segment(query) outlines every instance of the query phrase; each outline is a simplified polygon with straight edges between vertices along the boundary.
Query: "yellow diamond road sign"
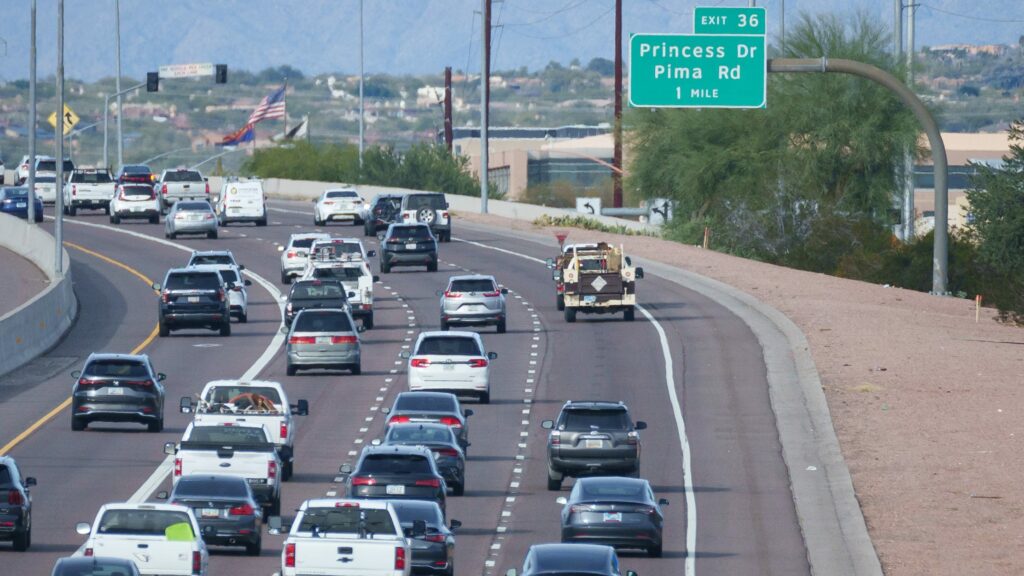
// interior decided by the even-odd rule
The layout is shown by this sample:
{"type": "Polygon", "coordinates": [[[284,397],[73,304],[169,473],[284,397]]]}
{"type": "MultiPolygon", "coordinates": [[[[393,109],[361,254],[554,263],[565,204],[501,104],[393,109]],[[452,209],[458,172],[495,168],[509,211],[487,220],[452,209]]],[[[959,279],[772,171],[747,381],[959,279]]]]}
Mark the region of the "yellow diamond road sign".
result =
{"type": "MultiPolygon", "coordinates": [[[[63,134],[67,136],[78,122],[79,124],[80,119],[76,113],[65,104],[63,111],[63,134]]],[[[57,115],[54,111],[47,120],[55,129],[57,125],[57,115]]]]}

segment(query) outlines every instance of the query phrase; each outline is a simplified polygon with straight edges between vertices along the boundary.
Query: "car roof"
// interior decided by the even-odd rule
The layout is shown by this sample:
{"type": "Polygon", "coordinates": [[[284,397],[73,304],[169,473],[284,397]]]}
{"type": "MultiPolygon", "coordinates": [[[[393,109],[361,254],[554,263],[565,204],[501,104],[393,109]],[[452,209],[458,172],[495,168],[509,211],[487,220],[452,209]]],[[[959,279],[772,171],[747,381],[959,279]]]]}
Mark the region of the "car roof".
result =
{"type": "Polygon", "coordinates": [[[230,257],[234,258],[232,251],[228,250],[192,250],[192,257],[198,256],[225,255],[232,256],[230,257]]]}
{"type": "Polygon", "coordinates": [[[204,390],[209,387],[218,386],[258,387],[273,387],[283,391],[283,387],[279,382],[263,380],[241,380],[222,379],[210,381],[204,386],[204,390]]]}
{"type": "Polygon", "coordinates": [[[391,501],[384,499],[347,499],[325,498],[317,498],[304,501],[300,507],[300,511],[312,507],[322,508],[339,507],[343,507],[347,504],[369,509],[387,509],[394,506],[391,501]]]}
{"type": "Polygon", "coordinates": [[[124,558],[109,556],[73,556],[58,559],[58,564],[62,567],[74,569],[79,569],[96,566],[100,564],[109,565],[122,566],[130,571],[134,564],[132,560],[124,558]]]}
{"type": "Polygon", "coordinates": [[[464,280],[488,280],[497,281],[493,275],[477,274],[468,274],[466,275],[457,275],[449,277],[449,282],[459,281],[464,280]]]}
{"type": "Polygon", "coordinates": [[[148,361],[148,355],[144,354],[134,354],[112,353],[91,353],[87,359],[87,363],[96,360],[133,360],[143,362],[148,361]]]}
{"type": "Polygon", "coordinates": [[[482,339],[479,333],[471,331],[463,331],[451,330],[449,331],[429,331],[421,332],[419,336],[420,340],[433,337],[453,337],[470,338],[476,340],[482,339]]]}
{"type": "Polygon", "coordinates": [[[418,456],[433,460],[433,453],[427,448],[420,445],[382,445],[376,446],[370,445],[363,448],[360,459],[361,460],[367,456],[383,454],[388,455],[418,456]]]}
{"type": "Polygon", "coordinates": [[[578,401],[568,400],[563,406],[563,410],[583,409],[594,410],[627,410],[627,408],[622,402],[602,401],[578,401]]]}
{"type": "Polygon", "coordinates": [[[611,547],[602,545],[573,543],[567,544],[552,543],[548,544],[538,544],[531,546],[530,551],[534,557],[536,569],[543,572],[563,570],[572,572],[601,571],[607,570],[615,553],[611,547]]]}
{"type": "Polygon", "coordinates": [[[205,270],[200,267],[202,266],[195,266],[191,267],[172,268],[168,270],[167,274],[186,273],[203,272],[215,273],[218,270],[209,269],[211,270],[205,270]]]}

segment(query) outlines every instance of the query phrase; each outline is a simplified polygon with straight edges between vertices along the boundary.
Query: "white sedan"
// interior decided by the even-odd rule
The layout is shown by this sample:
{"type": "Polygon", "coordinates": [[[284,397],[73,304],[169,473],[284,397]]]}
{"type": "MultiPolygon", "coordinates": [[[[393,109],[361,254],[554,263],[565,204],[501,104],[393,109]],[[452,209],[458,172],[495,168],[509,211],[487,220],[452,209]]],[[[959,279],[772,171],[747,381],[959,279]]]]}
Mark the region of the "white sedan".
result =
{"type": "Polygon", "coordinates": [[[339,221],[350,222],[355,225],[362,225],[364,214],[364,201],[354,188],[327,189],[315,202],[314,217],[315,226],[321,226],[333,221],[339,221]]]}
{"type": "Polygon", "coordinates": [[[486,404],[490,401],[489,362],[497,357],[496,352],[486,352],[482,339],[478,333],[465,331],[435,331],[421,333],[411,353],[403,352],[402,356],[408,359],[408,386],[410,391],[433,391],[448,392],[458,395],[464,394],[478,397],[480,402],[486,404]]]}

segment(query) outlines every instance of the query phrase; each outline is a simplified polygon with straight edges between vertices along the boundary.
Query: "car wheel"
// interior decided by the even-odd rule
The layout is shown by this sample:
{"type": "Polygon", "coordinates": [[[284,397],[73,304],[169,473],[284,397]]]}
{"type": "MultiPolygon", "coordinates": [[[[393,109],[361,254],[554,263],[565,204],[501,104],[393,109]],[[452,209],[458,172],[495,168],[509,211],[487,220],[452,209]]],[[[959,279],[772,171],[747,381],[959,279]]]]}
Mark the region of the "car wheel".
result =
{"type": "Polygon", "coordinates": [[[369,237],[373,236],[374,232],[368,222],[364,225],[364,236],[369,237]]]}
{"type": "Polygon", "coordinates": [[[263,227],[267,225],[267,219],[257,220],[256,225],[259,227],[263,227]]]}
{"type": "Polygon", "coordinates": [[[286,365],[286,373],[288,376],[292,376],[296,375],[297,371],[297,368],[291,364],[286,365]]]}
{"type": "Polygon", "coordinates": [[[230,319],[227,319],[221,326],[218,333],[222,336],[231,336],[231,328],[230,319]]]}
{"type": "Polygon", "coordinates": [[[465,491],[464,481],[461,483],[455,484],[453,487],[453,496],[463,496],[465,491]]]}
{"type": "Polygon", "coordinates": [[[381,260],[380,267],[381,274],[382,273],[389,273],[391,268],[389,264],[383,260],[381,260]]]}
{"type": "Polygon", "coordinates": [[[576,310],[572,308],[564,308],[564,317],[566,322],[570,323],[574,323],[576,320],[576,310]]]}
{"type": "Polygon", "coordinates": [[[293,474],[293,470],[294,464],[292,460],[287,462],[283,463],[282,470],[282,481],[289,481],[293,474]]]}
{"type": "Polygon", "coordinates": [[[162,320],[159,324],[159,336],[166,337],[170,335],[170,329],[162,320]]]}
{"type": "Polygon", "coordinates": [[[368,330],[374,328],[374,317],[372,313],[364,317],[362,324],[363,324],[364,329],[368,330]]]}
{"type": "Polygon", "coordinates": [[[109,219],[110,223],[115,224],[119,224],[120,219],[119,218],[116,214],[117,213],[111,213],[109,219]]]}
{"type": "Polygon", "coordinates": [[[22,552],[27,551],[31,544],[31,532],[30,529],[22,533],[14,536],[12,541],[14,551],[22,552]]]}
{"type": "Polygon", "coordinates": [[[479,398],[479,402],[482,404],[489,404],[490,402],[490,396],[489,392],[484,392],[480,394],[479,398]]]}
{"type": "Polygon", "coordinates": [[[560,294],[559,293],[556,297],[556,309],[559,311],[563,311],[565,307],[564,302],[564,296],[560,294]]]}
{"type": "Polygon", "coordinates": [[[315,215],[314,216],[314,226],[316,226],[318,227],[322,225],[322,221],[315,215]]]}
{"type": "Polygon", "coordinates": [[[149,217],[149,223],[152,224],[159,224],[159,215],[154,215],[149,217]]]}
{"type": "Polygon", "coordinates": [[[562,478],[554,478],[551,476],[551,472],[548,473],[547,488],[550,491],[561,491],[562,478]]]}
{"type": "Polygon", "coordinates": [[[109,204],[104,207],[105,212],[107,215],[111,215],[112,212],[110,207],[109,204]]]}
{"type": "Polygon", "coordinates": [[[44,220],[42,212],[40,211],[35,214],[35,221],[36,223],[40,223],[44,220]]]}
{"type": "Polygon", "coordinates": [[[351,373],[353,375],[361,375],[361,363],[356,363],[358,364],[355,364],[350,367],[351,373]]]}
{"type": "Polygon", "coordinates": [[[240,323],[247,323],[247,312],[243,312],[239,315],[238,319],[240,323]]]}
{"type": "Polygon", "coordinates": [[[497,333],[501,334],[506,333],[507,329],[506,321],[502,319],[497,325],[497,333]]]}
{"type": "Polygon", "coordinates": [[[76,216],[77,212],[77,207],[73,206],[75,205],[70,205],[68,208],[68,215],[72,216],[76,216]]]}
{"type": "Polygon", "coordinates": [[[176,239],[176,233],[172,232],[168,232],[167,235],[168,238],[174,240],[172,239],[176,239]]]}
{"type": "Polygon", "coordinates": [[[259,556],[261,553],[261,538],[256,540],[254,543],[246,544],[245,551],[248,556],[259,556]]]}
{"type": "Polygon", "coordinates": [[[269,516],[279,516],[281,507],[280,496],[279,496],[273,500],[269,509],[269,516]]]}
{"type": "Polygon", "coordinates": [[[291,277],[285,273],[283,271],[281,274],[281,283],[287,285],[291,283],[291,277]]]}
{"type": "Polygon", "coordinates": [[[72,417],[71,422],[71,427],[72,431],[82,431],[86,429],[88,423],[84,419],[72,417]]]}
{"type": "Polygon", "coordinates": [[[455,573],[454,568],[454,564],[452,561],[449,566],[447,573],[446,571],[446,576],[454,576],[455,573]]]}
{"type": "Polygon", "coordinates": [[[451,328],[450,327],[449,323],[443,320],[440,323],[440,330],[443,331],[447,331],[451,328]]]}
{"type": "Polygon", "coordinates": [[[624,320],[630,322],[635,320],[635,310],[632,306],[624,311],[624,320]]]}
{"type": "Polygon", "coordinates": [[[433,261],[427,265],[427,271],[430,272],[436,272],[438,269],[438,265],[436,261],[433,261]]]}
{"type": "Polygon", "coordinates": [[[647,549],[648,556],[658,558],[662,557],[663,553],[663,549],[662,544],[658,544],[658,545],[647,549]]]}
{"type": "Polygon", "coordinates": [[[154,433],[162,432],[164,427],[164,422],[162,418],[160,420],[148,423],[147,426],[149,432],[154,433]]]}
{"type": "Polygon", "coordinates": [[[207,238],[210,239],[217,239],[218,237],[218,232],[216,231],[211,231],[207,233],[207,238]]]}

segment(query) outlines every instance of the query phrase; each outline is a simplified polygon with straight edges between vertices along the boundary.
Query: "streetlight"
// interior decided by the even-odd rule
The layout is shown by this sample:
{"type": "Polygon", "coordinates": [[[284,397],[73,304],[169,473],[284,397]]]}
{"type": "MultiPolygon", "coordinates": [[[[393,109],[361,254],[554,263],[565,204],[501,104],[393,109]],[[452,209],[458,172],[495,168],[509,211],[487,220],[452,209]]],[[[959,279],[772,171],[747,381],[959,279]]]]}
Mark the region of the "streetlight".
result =
{"type": "Polygon", "coordinates": [[[364,56],[363,13],[363,0],[360,0],[359,17],[359,40],[360,44],[359,53],[360,72],[359,87],[359,164],[361,170],[363,166],[364,146],[364,56]]]}
{"type": "MultiPolygon", "coordinates": [[[[121,71],[121,52],[120,21],[119,0],[114,0],[115,15],[116,55],[116,72],[115,89],[117,93],[117,128],[118,150],[118,167],[123,166],[123,137],[122,126],[121,71]]],[[[105,145],[106,143],[106,133],[105,135],[105,145]]],[[[106,164],[106,156],[104,159],[106,164]]]]}
{"type": "Polygon", "coordinates": [[[103,123],[104,127],[103,163],[105,168],[109,169],[108,154],[108,127],[109,105],[110,100],[113,96],[118,98],[118,119],[117,117],[119,143],[118,150],[118,157],[119,167],[123,166],[123,152],[120,141],[121,135],[121,120],[122,110],[120,104],[120,96],[126,93],[147,86],[145,81],[125,89],[117,91],[115,94],[105,96],[104,115],[103,123]]]}

